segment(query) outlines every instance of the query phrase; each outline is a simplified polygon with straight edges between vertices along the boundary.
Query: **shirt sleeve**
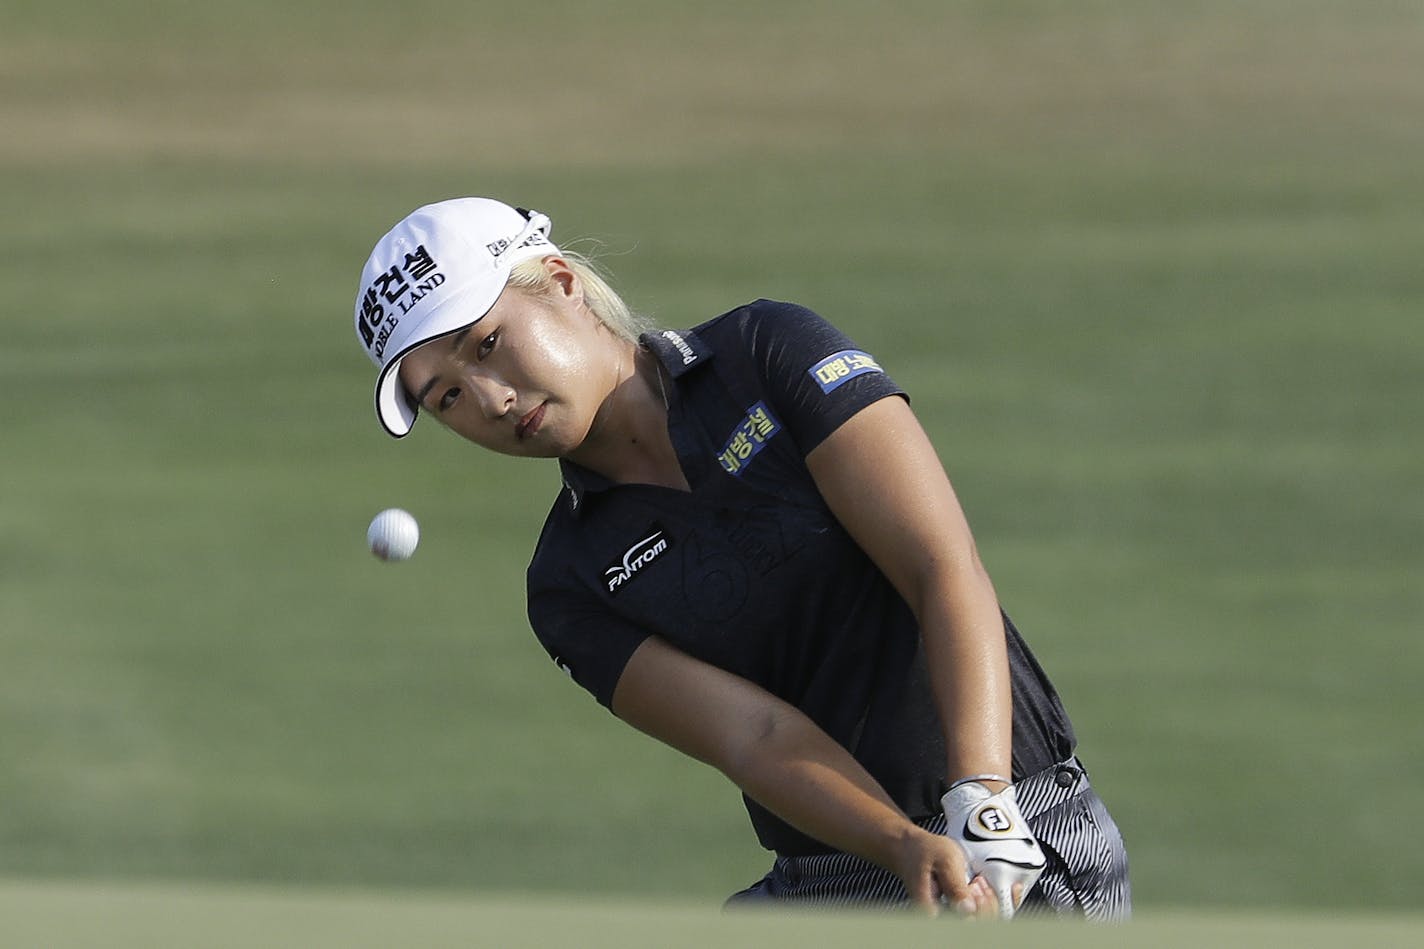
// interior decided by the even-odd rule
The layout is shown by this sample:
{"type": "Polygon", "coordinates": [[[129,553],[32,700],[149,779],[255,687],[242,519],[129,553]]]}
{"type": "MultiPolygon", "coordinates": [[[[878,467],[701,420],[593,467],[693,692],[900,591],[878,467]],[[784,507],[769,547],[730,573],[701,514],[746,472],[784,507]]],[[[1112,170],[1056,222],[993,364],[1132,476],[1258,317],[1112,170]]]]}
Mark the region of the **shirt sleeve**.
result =
{"type": "Polygon", "coordinates": [[[614,690],[629,659],[641,643],[650,635],[648,631],[613,614],[593,596],[570,590],[544,588],[536,590],[531,586],[528,602],[528,617],[536,637],[554,662],[580,686],[592,694],[598,702],[611,711],[614,690]]]}
{"type": "Polygon", "coordinates": [[[752,307],[753,316],[749,326],[752,354],[776,413],[785,425],[803,456],[863,408],[888,396],[906,397],[904,392],[886,373],[874,357],[857,346],[849,337],[811,310],[794,304],[760,301],[752,307]]]}

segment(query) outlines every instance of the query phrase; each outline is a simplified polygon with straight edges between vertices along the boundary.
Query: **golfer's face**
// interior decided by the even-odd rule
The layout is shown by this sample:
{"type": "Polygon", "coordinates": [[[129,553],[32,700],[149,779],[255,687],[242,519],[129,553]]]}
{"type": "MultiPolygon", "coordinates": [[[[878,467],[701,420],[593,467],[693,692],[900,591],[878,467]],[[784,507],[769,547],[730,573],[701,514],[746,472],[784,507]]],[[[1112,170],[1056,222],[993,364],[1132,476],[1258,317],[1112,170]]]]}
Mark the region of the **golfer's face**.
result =
{"type": "Polygon", "coordinates": [[[606,332],[579,300],[563,293],[540,295],[508,287],[487,315],[467,329],[426,343],[405,357],[399,371],[403,386],[418,398],[422,408],[458,434],[479,445],[504,454],[533,457],[560,457],[581,446],[615,380],[617,366],[610,363],[606,332]]]}

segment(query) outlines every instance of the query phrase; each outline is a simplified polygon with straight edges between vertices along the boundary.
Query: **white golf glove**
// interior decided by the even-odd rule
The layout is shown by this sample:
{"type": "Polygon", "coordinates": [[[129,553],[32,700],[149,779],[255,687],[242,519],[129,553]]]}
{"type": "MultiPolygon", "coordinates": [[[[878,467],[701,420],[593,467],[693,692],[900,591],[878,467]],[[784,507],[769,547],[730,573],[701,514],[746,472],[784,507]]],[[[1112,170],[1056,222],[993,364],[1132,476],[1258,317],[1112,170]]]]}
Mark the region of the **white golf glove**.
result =
{"type": "Polygon", "coordinates": [[[967,781],[955,786],[942,797],[941,804],[948,820],[947,835],[959,843],[967,854],[970,879],[981,874],[997,895],[1001,918],[1010,919],[1014,914],[1013,886],[1022,883],[1022,895],[1026,896],[1045,868],[1047,859],[1017,806],[1015,789],[1012,785],[996,793],[977,781],[967,781]]]}

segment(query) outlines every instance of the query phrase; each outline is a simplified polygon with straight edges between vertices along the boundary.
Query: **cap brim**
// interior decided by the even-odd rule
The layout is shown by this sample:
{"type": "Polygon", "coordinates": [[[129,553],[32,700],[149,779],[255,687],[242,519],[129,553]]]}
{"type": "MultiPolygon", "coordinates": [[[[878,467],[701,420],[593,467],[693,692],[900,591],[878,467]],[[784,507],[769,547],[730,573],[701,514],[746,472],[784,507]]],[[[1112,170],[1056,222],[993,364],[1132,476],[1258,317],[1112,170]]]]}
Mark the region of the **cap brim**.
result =
{"type": "Polygon", "coordinates": [[[474,325],[487,314],[503,291],[502,287],[488,300],[474,290],[445,299],[438,309],[425,316],[407,339],[401,341],[399,350],[380,369],[375,386],[375,404],[377,417],[387,433],[400,439],[410,433],[418,414],[418,404],[400,381],[398,371],[402,361],[409,353],[431,341],[474,325]]]}
{"type": "Polygon", "coordinates": [[[403,438],[411,431],[418,414],[418,406],[406,391],[399,379],[398,373],[401,357],[390,362],[381,372],[376,385],[375,396],[377,416],[384,429],[394,438],[403,438]]]}

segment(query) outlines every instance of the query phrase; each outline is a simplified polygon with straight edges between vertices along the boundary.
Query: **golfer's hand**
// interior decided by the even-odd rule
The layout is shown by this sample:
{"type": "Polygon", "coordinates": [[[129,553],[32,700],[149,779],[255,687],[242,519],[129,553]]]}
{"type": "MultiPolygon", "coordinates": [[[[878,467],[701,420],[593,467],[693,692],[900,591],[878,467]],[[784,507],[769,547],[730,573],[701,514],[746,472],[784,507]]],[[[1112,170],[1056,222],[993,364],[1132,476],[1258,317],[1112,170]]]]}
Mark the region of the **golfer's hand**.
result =
{"type": "Polygon", "coordinates": [[[932,833],[912,826],[912,831],[903,841],[892,869],[905,885],[911,903],[920,910],[931,915],[937,915],[948,905],[960,916],[992,918],[998,915],[995,896],[983,878],[971,879],[965,851],[954,841],[943,835],[932,833]]]}
{"type": "Polygon", "coordinates": [[[1038,879],[1046,865],[1046,858],[1017,806],[1014,786],[1009,786],[996,793],[978,782],[971,781],[956,786],[943,796],[941,803],[948,821],[947,836],[963,847],[971,876],[983,879],[997,896],[999,915],[1005,919],[1011,918],[1019,904],[1038,879]]]}

